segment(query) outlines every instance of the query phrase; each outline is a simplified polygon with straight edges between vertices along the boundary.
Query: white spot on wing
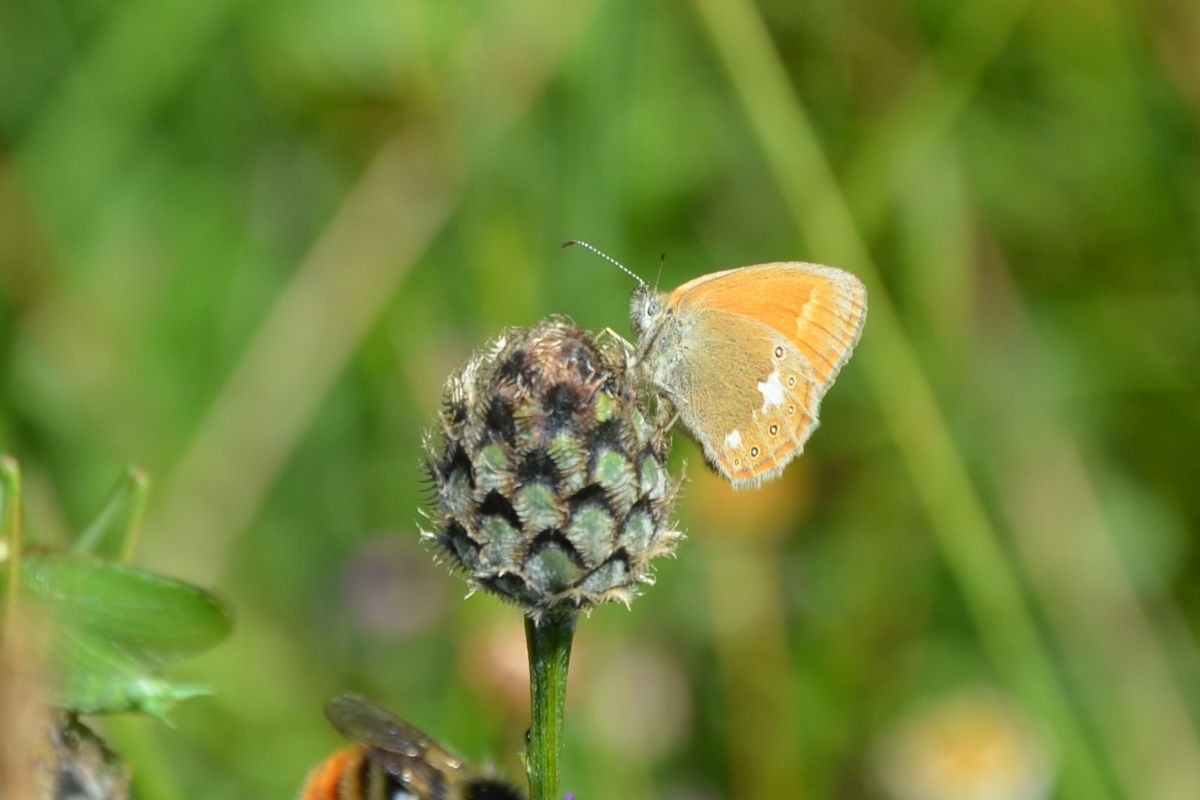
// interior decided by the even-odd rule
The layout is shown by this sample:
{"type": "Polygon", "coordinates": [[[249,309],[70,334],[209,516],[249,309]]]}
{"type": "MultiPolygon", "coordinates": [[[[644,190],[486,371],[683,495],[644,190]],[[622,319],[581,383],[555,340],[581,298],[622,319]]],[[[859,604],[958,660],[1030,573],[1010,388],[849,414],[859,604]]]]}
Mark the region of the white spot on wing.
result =
{"type": "Polygon", "coordinates": [[[740,431],[734,430],[725,437],[724,443],[727,448],[734,449],[741,447],[742,441],[740,431]]]}
{"type": "Polygon", "coordinates": [[[785,391],[781,379],[780,374],[778,370],[774,370],[770,375],[766,382],[758,382],[757,387],[764,398],[763,413],[773,407],[782,405],[784,401],[785,391]]]}

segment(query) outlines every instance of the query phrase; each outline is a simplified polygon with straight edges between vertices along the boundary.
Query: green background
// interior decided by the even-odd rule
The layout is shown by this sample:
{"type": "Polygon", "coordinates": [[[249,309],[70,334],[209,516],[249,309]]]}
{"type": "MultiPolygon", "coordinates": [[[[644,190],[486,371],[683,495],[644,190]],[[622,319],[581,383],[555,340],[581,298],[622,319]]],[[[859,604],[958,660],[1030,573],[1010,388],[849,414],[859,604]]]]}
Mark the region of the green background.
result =
{"type": "Polygon", "coordinates": [[[723,494],[682,436],[675,452],[690,483],[678,515],[690,537],[631,611],[606,606],[580,625],[564,784],[580,798],[886,797],[887,764],[919,756],[887,746],[924,712],[968,691],[996,691],[1029,726],[1029,754],[1009,771],[1051,775],[1055,797],[1178,798],[1200,787],[1200,556],[1193,533],[1200,527],[1200,6],[1187,0],[978,0],[483,2],[208,0],[9,0],[0,5],[0,445],[24,466],[29,536],[51,545],[89,518],[125,464],[141,464],[157,479],[139,563],[217,589],[239,613],[234,638],[176,675],[213,685],[217,695],[180,706],[173,731],[148,718],[114,720],[110,737],[135,767],[143,800],[287,798],[337,741],[319,707],[340,688],[364,690],[470,757],[516,777],[523,728],[519,614],[487,597],[473,597],[416,545],[420,445],[446,374],[497,331],[554,313],[627,333],[628,277],[562,240],[583,237],[652,279],[664,252],[663,287],[724,267],[787,259],[837,264],[863,277],[872,303],[862,344],[823,406],[823,426],[782,480],[759,493],[723,494]]]}

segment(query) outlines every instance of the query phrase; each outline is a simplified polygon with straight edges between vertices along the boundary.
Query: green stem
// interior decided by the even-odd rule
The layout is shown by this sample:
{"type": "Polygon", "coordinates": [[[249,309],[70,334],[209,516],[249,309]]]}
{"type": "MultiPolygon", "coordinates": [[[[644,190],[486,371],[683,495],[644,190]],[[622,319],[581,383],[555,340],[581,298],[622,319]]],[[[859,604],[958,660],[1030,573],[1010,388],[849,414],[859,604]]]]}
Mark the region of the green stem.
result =
{"type": "Polygon", "coordinates": [[[6,576],[4,596],[0,603],[0,647],[4,644],[4,637],[9,635],[16,612],[19,588],[21,547],[20,472],[16,459],[4,454],[0,459],[0,541],[5,549],[6,563],[6,576]]]}
{"type": "Polygon", "coordinates": [[[558,800],[559,784],[559,757],[561,752],[563,721],[569,662],[577,615],[572,612],[545,615],[538,621],[526,617],[526,631],[530,670],[531,704],[531,721],[526,758],[531,800],[558,800]]]}

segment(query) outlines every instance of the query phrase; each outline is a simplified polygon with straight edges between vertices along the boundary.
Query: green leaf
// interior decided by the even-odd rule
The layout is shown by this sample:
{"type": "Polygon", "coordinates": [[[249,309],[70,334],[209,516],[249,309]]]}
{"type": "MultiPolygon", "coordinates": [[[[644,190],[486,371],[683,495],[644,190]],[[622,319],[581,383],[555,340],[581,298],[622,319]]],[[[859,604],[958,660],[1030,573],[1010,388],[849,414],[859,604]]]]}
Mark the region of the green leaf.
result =
{"type": "Polygon", "coordinates": [[[74,555],[29,555],[22,564],[21,587],[23,598],[40,607],[49,617],[54,627],[51,655],[60,676],[60,704],[67,709],[83,713],[139,710],[162,716],[172,703],[198,693],[194,687],[174,687],[158,678],[160,670],[211,648],[230,635],[231,615],[214,595],[196,587],[126,565],[74,555]]]}

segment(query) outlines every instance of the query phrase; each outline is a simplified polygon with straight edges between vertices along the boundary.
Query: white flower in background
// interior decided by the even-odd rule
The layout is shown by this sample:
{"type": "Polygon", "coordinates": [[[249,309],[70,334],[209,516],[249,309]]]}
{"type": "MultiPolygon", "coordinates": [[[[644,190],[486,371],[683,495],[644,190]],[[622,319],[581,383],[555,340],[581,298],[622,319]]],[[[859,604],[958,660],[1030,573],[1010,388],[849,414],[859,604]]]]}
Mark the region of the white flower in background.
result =
{"type": "Polygon", "coordinates": [[[896,800],[1042,800],[1050,796],[1054,777],[1053,760],[1027,717],[1004,697],[992,691],[972,690],[937,700],[902,717],[878,749],[876,763],[879,777],[888,796],[896,800]]]}

